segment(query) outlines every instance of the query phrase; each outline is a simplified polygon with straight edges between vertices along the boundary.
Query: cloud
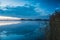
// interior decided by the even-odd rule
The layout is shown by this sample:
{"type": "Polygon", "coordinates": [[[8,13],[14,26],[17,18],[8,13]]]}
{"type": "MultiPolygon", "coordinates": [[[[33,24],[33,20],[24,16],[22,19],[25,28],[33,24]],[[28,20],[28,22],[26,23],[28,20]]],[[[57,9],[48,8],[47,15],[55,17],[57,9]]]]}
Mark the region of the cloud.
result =
{"type": "Polygon", "coordinates": [[[36,16],[40,14],[38,14],[34,11],[34,7],[32,6],[28,7],[30,8],[24,7],[17,6],[15,7],[11,7],[7,6],[7,8],[6,6],[7,10],[3,10],[1,9],[2,12],[4,12],[0,14],[6,15],[15,16],[13,15],[20,16],[36,16]]]}
{"type": "Polygon", "coordinates": [[[58,8],[57,6],[56,10],[60,10],[59,6],[58,8]]]}
{"type": "Polygon", "coordinates": [[[21,18],[13,17],[4,16],[0,16],[0,20],[21,20],[21,18]]]}
{"type": "Polygon", "coordinates": [[[11,14],[12,15],[25,16],[31,16],[29,17],[34,16],[40,16],[38,15],[42,16],[46,16],[49,15],[49,11],[45,10],[46,9],[41,8],[41,4],[33,1],[27,1],[29,0],[25,1],[21,1],[21,0],[19,2],[15,0],[16,1],[11,0],[13,1],[9,0],[8,0],[9,4],[8,2],[7,4],[7,0],[3,1],[1,3],[2,6],[5,5],[5,7],[1,7],[0,9],[1,9],[5,12],[2,14],[6,15],[4,14],[9,15],[11,14]]]}
{"type": "Polygon", "coordinates": [[[50,12],[46,10],[41,8],[39,6],[34,9],[39,15],[40,13],[40,16],[46,16],[50,14],[47,12],[50,12]]]}
{"type": "Polygon", "coordinates": [[[24,6],[26,4],[32,3],[32,2],[21,0],[1,0],[0,5],[0,6],[4,7],[9,6],[24,6]]]}

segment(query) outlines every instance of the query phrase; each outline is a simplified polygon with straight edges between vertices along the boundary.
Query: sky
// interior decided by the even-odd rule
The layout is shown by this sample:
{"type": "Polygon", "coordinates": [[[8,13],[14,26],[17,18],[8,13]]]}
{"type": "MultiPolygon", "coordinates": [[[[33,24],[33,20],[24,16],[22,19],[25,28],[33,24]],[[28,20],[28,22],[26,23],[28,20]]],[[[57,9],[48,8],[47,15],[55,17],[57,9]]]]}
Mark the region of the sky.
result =
{"type": "Polygon", "coordinates": [[[0,15],[12,16],[21,17],[32,17],[33,15],[33,19],[35,17],[42,16],[46,16],[52,14],[55,10],[60,9],[60,0],[0,0],[0,15]]]}

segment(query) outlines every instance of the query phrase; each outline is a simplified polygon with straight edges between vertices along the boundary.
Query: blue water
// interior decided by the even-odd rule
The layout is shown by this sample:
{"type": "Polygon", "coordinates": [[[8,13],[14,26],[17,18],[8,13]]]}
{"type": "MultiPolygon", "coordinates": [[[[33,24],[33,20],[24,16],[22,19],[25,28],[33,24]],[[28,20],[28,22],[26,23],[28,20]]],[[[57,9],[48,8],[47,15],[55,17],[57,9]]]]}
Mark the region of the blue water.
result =
{"type": "Polygon", "coordinates": [[[46,23],[45,22],[41,22],[31,21],[23,21],[23,22],[19,24],[15,24],[6,26],[0,26],[0,40],[45,40],[46,35],[45,34],[46,23]]]}

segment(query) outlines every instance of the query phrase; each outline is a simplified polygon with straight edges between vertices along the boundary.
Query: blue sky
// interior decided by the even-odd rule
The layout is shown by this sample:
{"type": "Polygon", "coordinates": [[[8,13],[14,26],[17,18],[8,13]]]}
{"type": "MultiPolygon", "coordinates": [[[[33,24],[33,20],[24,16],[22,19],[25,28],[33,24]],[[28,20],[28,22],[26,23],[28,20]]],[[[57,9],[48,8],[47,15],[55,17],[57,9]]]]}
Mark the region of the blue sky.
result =
{"type": "Polygon", "coordinates": [[[4,15],[9,16],[9,15],[12,16],[18,16],[18,17],[22,16],[25,17],[23,16],[27,17],[31,17],[34,16],[32,17],[42,16],[46,16],[53,13],[56,9],[60,9],[60,0],[1,0],[0,3],[0,15],[4,15]],[[1,14],[1,12],[2,12],[2,13],[1,14]],[[10,15],[10,14],[11,14],[12,15],[10,15]]]}

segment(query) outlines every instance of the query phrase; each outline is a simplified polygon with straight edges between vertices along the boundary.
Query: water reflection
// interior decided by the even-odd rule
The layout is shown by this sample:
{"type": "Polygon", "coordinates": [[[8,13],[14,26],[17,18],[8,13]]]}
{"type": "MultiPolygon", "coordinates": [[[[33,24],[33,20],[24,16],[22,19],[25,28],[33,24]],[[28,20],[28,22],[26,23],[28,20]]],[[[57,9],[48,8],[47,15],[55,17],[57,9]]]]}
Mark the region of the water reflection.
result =
{"type": "Polygon", "coordinates": [[[8,25],[17,24],[22,23],[19,21],[0,21],[0,26],[8,25]]]}
{"type": "MultiPolygon", "coordinates": [[[[39,40],[37,39],[44,40],[41,38],[44,38],[44,34],[45,36],[44,31],[46,30],[42,30],[46,27],[46,23],[44,23],[44,21],[39,22],[35,21],[21,21],[22,23],[15,24],[11,25],[4,26],[0,26],[1,30],[0,28],[0,39],[3,40],[39,40]]],[[[4,22],[3,21],[3,23],[4,23],[4,22]]]]}

